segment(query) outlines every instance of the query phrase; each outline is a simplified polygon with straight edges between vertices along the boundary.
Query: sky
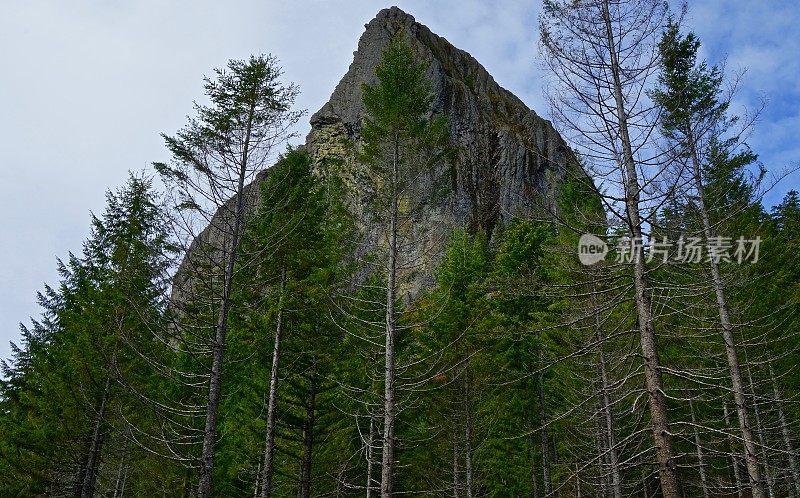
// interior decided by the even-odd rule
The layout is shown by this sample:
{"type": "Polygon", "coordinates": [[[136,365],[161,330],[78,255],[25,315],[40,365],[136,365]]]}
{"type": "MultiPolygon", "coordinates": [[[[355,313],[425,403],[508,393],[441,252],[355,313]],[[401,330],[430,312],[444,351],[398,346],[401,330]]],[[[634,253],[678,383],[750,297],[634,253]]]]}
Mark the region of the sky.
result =
{"type": "MultiPolygon", "coordinates": [[[[19,341],[19,324],[39,315],[35,294],[47,283],[57,285],[56,258],[79,252],[89,233],[89,212],[103,213],[106,190],[123,185],[130,171],[147,171],[151,162],[169,159],[159,133],[173,133],[185,123],[195,100],[202,100],[202,78],[231,59],[240,59],[256,53],[271,53],[281,60],[285,79],[301,87],[298,108],[314,112],[323,105],[349,65],[364,25],[389,3],[361,0],[173,0],[102,1],[98,0],[5,0],[0,3],[0,287],[0,359],[10,356],[9,341],[19,341]]],[[[703,42],[702,55],[713,63],[725,60],[728,72],[745,72],[735,104],[738,109],[754,109],[767,104],[748,143],[768,168],[777,172],[800,160],[800,36],[793,34],[800,23],[800,6],[795,0],[760,2],[741,0],[701,0],[691,2],[687,22],[703,42]]],[[[470,52],[497,80],[542,116],[549,115],[543,95],[541,64],[537,63],[537,18],[540,0],[393,0],[395,4],[458,47],[470,52]]],[[[800,181],[797,174],[785,178],[764,200],[772,206],[800,181]]],[[[309,129],[307,117],[299,128],[300,142],[309,129]]]]}

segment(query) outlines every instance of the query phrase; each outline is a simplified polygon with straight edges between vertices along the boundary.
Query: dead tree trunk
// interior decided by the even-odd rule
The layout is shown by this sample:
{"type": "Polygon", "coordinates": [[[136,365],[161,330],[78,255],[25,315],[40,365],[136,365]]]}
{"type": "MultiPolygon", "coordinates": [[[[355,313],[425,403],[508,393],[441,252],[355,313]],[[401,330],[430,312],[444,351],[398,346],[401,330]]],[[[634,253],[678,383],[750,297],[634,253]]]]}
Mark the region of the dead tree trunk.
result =
{"type": "Polygon", "coordinates": [[[314,430],[316,410],[316,384],[317,380],[316,367],[316,358],[312,363],[308,379],[308,389],[306,401],[306,412],[303,424],[304,446],[300,472],[300,482],[298,494],[298,498],[310,498],[312,462],[314,438],[314,430]]]}
{"type": "Polygon", "coordinates": [[[793,498],[800,496],[800,475],[788,425],[785,413],[782,396],[777,384],[772,366],[768,366],[773,388],[773,395],[778,414],[778,420],[780,425],[782,438],[785,452],[786,452],[789,466],[789,470],[792,481],[791,489],[793,498]]]}
{"type": "Polygon", "coordinates": [[[279,378],[278,373],[284,324],[283,313],[283,297],[286,281],[286,270],[284,266],[281,271],[281,278],[279,290],[277,315],[276,320],[276,329],[274,339],[272,360],[267,408],[267,425],[265,439],[264,457],[261,480],[262,484],[261,493],[261,498],[269,498],[272,493],[272,483],[276,425],[277,393],[279,378]]]}

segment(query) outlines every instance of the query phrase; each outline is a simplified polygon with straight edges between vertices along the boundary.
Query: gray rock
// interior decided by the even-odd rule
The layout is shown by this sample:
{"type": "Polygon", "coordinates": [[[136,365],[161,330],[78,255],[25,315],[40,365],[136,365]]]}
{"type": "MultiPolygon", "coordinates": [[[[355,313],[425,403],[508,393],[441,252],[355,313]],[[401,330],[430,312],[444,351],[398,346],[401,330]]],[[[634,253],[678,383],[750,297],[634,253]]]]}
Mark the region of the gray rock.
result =
{"type": "MultiPolygon", "coordinates": [[[[565,177],[567,162],[575,159],[570,149],[548,121],[540,117],[513,94],[500,86],[478,61],[466,52],[457,48],[396,7],[383,10],[367,25],[348,71],[337,85],[329,101],[311,117],[311,130],[305,142],[318,171],[324,173],[328,164],[337,164],[336,174],[342,175],[349,194],[349,205],[358,219],[365,220],[364,205],[369,196],[368,182],[362,181],[364,167],[355,161],[355,152],[361,141],[360,133],[365,111],[361,97],[362,84],[375,84],[377,80],[374,73],[383,50],[395,35],[402,36],[422,62],[426,63],[434,94],[433,112],[447,116],[453,145],[461,151],[456,165],[450,167],[450,184],[443,195],[436,194],[432,185],[422,184],[416,189],[430,203],[403,236],[417,241],[407,258],[421,263],[407,277],[404,288],[410,296],[431,283],[433,271],[451,230],[459,226],[480,227],[490,236],[497,222],[517,216],[534,216],[548,218],[555,205],[559,186],[565,177]]],[[[376,233],[365,233],[367,241],[376,237],[376,233]]],[[[213,239],[212,235],[204,232],[200,238],[213,239]]],[[[178,272],[176,283],[184,280],[178,272]]]]}
{"type": "Polygon", "coordinates": [[[379,64],[383,50],[395,34],[399,32],[421,60],[429,65],[428,76],[433,83],[434,97],[434,112],[447,116],[453,142],[470,156],[461,161],[451,198],[456,224],[470,223],[486,225],[487,231],[491,231],[492,220],[483,220],[480,211],[492,211],[501,219],[530,213],[535,206],[551,209],[557,188],[565,173],[566,162],[573,154],[549,122],[541,118],[510,92],[499,86],[483,66],[468,53],[457,48],[398,8],[383,9],[366,27],[348,71],[337,86],[328,102],[311,117],[312,129],[307,138],[306,144],[315,160],[320,161],[332,156],[347,160],[339,140],[344,139],[358,145],[365,111],[361,98],[362,83],[376,84],[375,67],[379,64]]]}

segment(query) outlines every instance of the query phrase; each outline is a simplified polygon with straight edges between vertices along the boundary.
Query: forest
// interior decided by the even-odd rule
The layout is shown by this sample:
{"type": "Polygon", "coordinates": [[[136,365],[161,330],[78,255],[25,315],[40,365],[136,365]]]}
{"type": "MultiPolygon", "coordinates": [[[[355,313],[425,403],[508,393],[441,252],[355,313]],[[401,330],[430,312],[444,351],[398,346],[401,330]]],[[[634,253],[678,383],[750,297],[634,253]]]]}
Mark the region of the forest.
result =
{"type": "Polygon", "coordinates": [[[293,145],[295,125],[307,114],[294,106],[299,86],[284,81],[280,61],[271,54],[230,61],[204,80],[205,98],[179,131],[162,135],[167,159],[107,192],[105,212],[90,217],[91,233],[80,250],[56,261],[60,280],[36,295],[42,315],[21,326],[22,340],[3,363],[0,384],[0,496],[178,496],[285,497],[338,496],[567,497],[800,497],[800,336],[800,193],[791,189],[775,207],[763,200],[797,165],[764,165],[746,142],[760,109],[737,115],[733,105],[740,76],[701,58],[701,41],[688,25],[685,5],[677,11],[658,0],[544,0],[538,23],[540,61],[548,73],[549,118],[571,148],[555,196],[518,213],[499,213],[495,199],[478,199],[472,217],[440,237],[419,221],[431,213],[432,196],[448,196],[474,164],[500,159],[461,145],[445,115],[436,112],[429,65],[407,41],[409,33],[398,27],[360,96],[365,112],[358,141],[336,143],[349,160],[317,157],[308,147],[293,145]]]}

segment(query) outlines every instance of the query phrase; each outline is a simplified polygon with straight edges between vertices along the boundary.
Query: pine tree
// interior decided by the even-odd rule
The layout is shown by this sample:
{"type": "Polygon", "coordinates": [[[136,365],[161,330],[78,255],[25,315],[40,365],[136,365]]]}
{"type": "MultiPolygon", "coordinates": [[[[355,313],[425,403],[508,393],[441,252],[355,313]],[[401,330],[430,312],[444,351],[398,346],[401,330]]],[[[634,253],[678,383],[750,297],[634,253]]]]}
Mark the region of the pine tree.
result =
{"type": "Polygon", "coordinates": [[[3,385],[3,398],[13,402],[8,433],[29,441],[20,445],[31,453],[18,453],[8,460],[19,466],[8,478],[31,493],[58,494],[68,485],[75,496],[94,496],[102,479],[103,489],[108,490],[110,477],[101,474],[101,470],[127,464],[134,452],[122,452],[129,421],[146,423],[133,390],[147,387],[150,373],[139,354],[159,347],[161,341],[154,335],[163,325],[167,270],[170,266],[173,246],[167,237],[166,220],[148,179],[131,176],[125,188],[107,194],[107,209],[102,217],[92,217],[92,230],[80,257],[71,254],[67,263],[58,262],[62,281],[57,289],[47,287],[38,299],[45,310],[43,318],[30,329],[23,327],[24,348],[16,348],[15,364],[4,366],[9,379],[3,385]]]}
{"type": "MultiPolygon", "coordinates": [[[[221,399],[222,372],[236,264],[248,209],[253,203],[254,188],[246,189],[257,173],[265,169],[274,158],[275,148],[291,137],[290,129],[304,113],[291,110],[298,91],[294,85],[283,86],[279,80],[281,70],[275,58],[270,56],[254,56],[245,61],[230,61],[225,69],[216,69],[216,80],[205,78],[205,90],[211,106],[195,104],[196,118],[191,118],[186,126],[173,137],[164,135],[165,142],[173,157],[172,164],[154,163],[156,168],[174,192],[177,212],[182,214],[183,228],[193,245],[185,248],[190,251],[184,262],[184,279],[190,279],[188,286],[176,281],[180,293],[192,297],[201,282],[212,281],[204,299],[211,299],[214,315],[210,366],[198,489],[198,495],[203,498],[211,496],[218,414],[221,399]],[[217,234],[209,238],[198,237],[198,221],[204,226],[210,224],[217,234]]],[[[175,302],[176,307],[185,303],[175,302]]]]}
{"type": "Polygon", "coordinates": [[[374,86],[364,85],[362,89],[363,99],[367,114],[363,125],[361,160],[369,166],[374,192],[373,202],[369,209],[373,217],[371,221],[378,234],[378,239],[374,242],[380,253],[376,266],[385,282],[384,374],[381,496],[392,496],[395,459],[395,426],[397,414],[397,348],[398,332],[408,326],[399,326],[397,306],[400,280],[403,270],[414,266],[416,262],[410,261],[402,241],[404,232],[408,231],[412,218],[424,200],[413,194],[423,176],[442,173],[440,164],[447,150],[448,136],[444,117],[431,118],[432,91],[430,81],[425,78],[426,67],[415,60],[413,50],[397,37],[384,51],[381,62],[376,69],[378,83],[374,86]]]}
{"type": "MultiPolygon", "coordinates": [[[[319,178],[313,170],[309,155],[304,149],[289,149],[269,171],[261,185],[260,201],[245,229],[235,277],[225,387],[238,394],[223,398],[220,409],[220,428],[227,435],[220,443],[215,474],[216,489],[223,494],[283,496],[288,488],[305,497],[327,483],[338,461],[334,458],[321,462],[313,456],[321,451],[314,442],[323,437],[330,442],[342,435],[330,428],[334,410],[330,398],[336,395],[335,372],[341,359],[341,333],[330,317],[335,313],[334,298],[347,267],[344,255],[348,253],[351,222],[339,199],[339,188],[334,180],[319,178]]],[[[323,450],[335,453],[336,443],[323,450]]]]}
{"type": "MultiPolygon", "coordinates": [[[[671,20],[660,42],[661,63],[658,88],[652,92],[653,99],[662,108],[661,129],[676,151],[678,158],[688,158],[691,180],[694,190],[693,202],[700,219],[702,239],[710,254],[715,254],[715,242],[720,235],[719,226],[712,217],[711,209],[727,211],[724,215],[729,217],[738,210],[748,209],[751,201],[748,195],[741,196],[734,202],[725,202],[747,187],[745,183],[738,189],[729,189],[736,183],[726,180],[724,167],[735,174],[756,158],[748,151],[741,152],[732,157],[731,151],[737,144],[736,137],[725,140],[724,135],[736,120],[727,117],[728,101],[721,95],[723,78],[720,68],[696,61],[700,42],[693,33],[682,35],[678,24],[671,20]],[[707,171],[712,174],[710,196],[706,194],[707,180],[704,175],[707,171]],[[720,181],[724,181],[724,189],[719,188],[720,181]],[[714,194],[724,192],[721,197],[714,194]]],[[[719,314],[719,320],[725,346],[730,379],[742,439],[745,449],[744,455],[753,496],[758,497],[766,496],[761,474],[761,465],[751,424],[742,371],[731,319],[731,311],[725,283],[722,276],[720,261],[712,256],[709,260],[711,278],[719,314]]]]}
{"type": "Polygon", "coordinates": [[[260,487],[260,495],[265,498],[273,493],[272,479],[275,454],[276,417],[279,400],[278,391],[282,341],[289,340],[296,355],[291,359],[295,366],[302,365],[308,395],[305,433],[309,439],[304,439],[301,490],[300,495],[307,496],[310,491],[313,424],[320,369],[327,370],[328,365],[320,365],[320,358],[328,354],[332,339],[339,336],[329,319],[332,310],[329,296],[333,294],[347,246],[348,222],[338,198],[338,187],[332,182],[326,184],[315,176],[308,153],[301,150],[292,150],[272,169],[262,188],[262,201],[250,228],[247,245],[261,255],[253,265],[252,274],[258,289],[271,288],[264,304],[275,323],[266,410],[267,422],[260,487]],[[287,325],[293,337],[284,337],[284,330],[287,325]]]}

